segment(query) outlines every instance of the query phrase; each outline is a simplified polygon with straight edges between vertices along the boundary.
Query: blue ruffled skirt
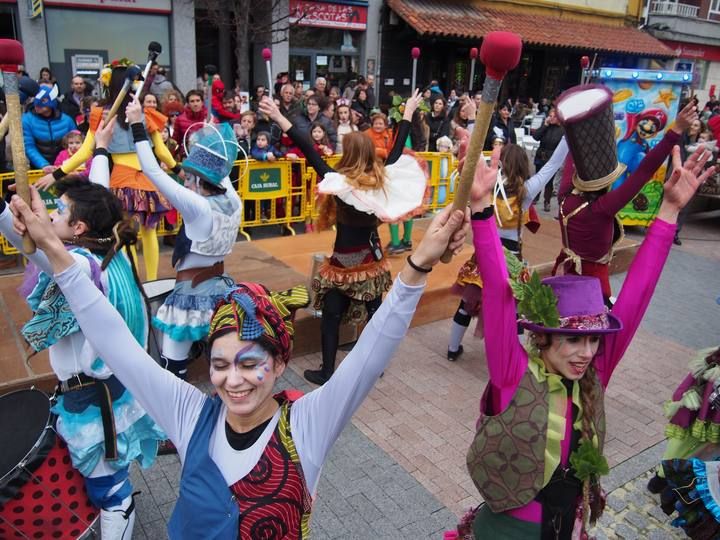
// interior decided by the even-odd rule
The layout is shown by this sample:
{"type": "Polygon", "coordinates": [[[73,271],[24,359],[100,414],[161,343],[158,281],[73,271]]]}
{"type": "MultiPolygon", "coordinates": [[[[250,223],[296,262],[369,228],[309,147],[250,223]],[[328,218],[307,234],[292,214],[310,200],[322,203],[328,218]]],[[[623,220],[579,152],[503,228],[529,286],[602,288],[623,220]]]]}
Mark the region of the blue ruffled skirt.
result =
{"type": "MultiPolygon", "coordinates": [[[[56,430],[67,444],[74,467],[87,477],[104,457],[105,452],[103,427],[100,408],[90,396],[95,392],[94,387],[75,391],[58,397],[52,412],[57,415],[56,430]],[[83,404],[78,408],[78,402],[83,404]]],[[[107,462],[113,467],[118,470],[128,467],[134,460],[143,468],[149,468],[154,462],[157,455],[158,442],[167,439],[166,435],[155,423],[127,390],[121,387],[119,397],[113,396],[113,411],[119,459],[107,462]]]]}
{"type": "Polygon", "coordinates": [[[234,282],[229,276],[223,275],[206,280],[193,289],[191,281],[177,282],[172,292],[159,309],[152,321],[153,327],[168,335],[175,341],[198,341],[204,339],[208,334],[210,321],[217,302],[223,298],[228,288],[234,286],[234,282]]]}

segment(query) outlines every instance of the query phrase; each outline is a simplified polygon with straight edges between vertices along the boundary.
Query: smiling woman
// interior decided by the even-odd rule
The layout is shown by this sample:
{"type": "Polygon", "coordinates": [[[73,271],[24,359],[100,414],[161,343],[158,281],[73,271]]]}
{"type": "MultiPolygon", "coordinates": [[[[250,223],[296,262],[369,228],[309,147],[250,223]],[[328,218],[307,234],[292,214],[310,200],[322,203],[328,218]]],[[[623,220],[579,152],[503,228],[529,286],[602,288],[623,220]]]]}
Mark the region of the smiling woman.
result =
{"type": "Polygon", "coordinates": [[[308,303],[307,291],[302,287],[278,295],[255,283],[241,283],[227,290],[216,306],[209,325],[210,376],[216,395],[210,396],[158,366],[132,338],[122,318],[68,254],[55,233],[37,191],[33,190],[32,210],[17,197],[12,202],[17,230],[29,233],[51,262],[56,280],[89,342],[177,447],[182,466],[179,497],[168,528],[171,539],[286,538],[303,539],[309,537],[309,520],[321,470],[330,449],[389,363],[407,330],[428,275],[447,248],[454,252],[463,248],[468,216],[448,208],[437,214],[380,308],[367,325],[356,345],[327,384],[303,396],[296,392],[275,393],[275,384],[289,362],[294,331],[292,320],[295,309],[308,303]]]}
{"type": "Polygon", "coordinates": [[[479,159],[471,199],[475,252],[482,282],[482,309],[489,383],[480,403],[481,413],[476,433],[467,455],[467,470],[486,503],[464,521],[462,533],[484,539],[484,531],[492,531],[496,539],[586,538],[586,525],[597,520],[605,506],[599,478],[609,470],[602,453],[605,436],[604,394],[612,376],[638,328],[653,293],[671,246],[677,214],[709,174],[699,175],[705,160],[697,152],[683,166],[677,146],[673,158],[673,173],[666,184],[662,206],[630,268],[617,301],[611,311],[605,307],[600,279],[594,277],[567,275],[540,280],[536,273],[528,280],[511,282],[495,223],[491,194],[496,181],[499,152],[495,150],[490,168],[479,159]],[[519,324],[532,333],[524,348],[516,336],[516,313],[520,314],[519,324]]]}

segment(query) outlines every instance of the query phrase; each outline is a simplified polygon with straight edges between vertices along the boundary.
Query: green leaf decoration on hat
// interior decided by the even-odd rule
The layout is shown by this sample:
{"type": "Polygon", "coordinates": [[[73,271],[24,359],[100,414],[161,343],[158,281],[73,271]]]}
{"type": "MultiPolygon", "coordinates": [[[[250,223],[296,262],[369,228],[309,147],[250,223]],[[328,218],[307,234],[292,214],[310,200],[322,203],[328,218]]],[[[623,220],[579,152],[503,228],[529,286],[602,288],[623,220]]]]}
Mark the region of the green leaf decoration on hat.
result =
{"type": "Polygon", "coordinates": [[[570,456],[569,460],[571,465],[575,471],[575,476],[582,482],[588,480],[595,481],[601,476],[609,474],[609,466],[606,459],[589,439],[585,439],[580,442],[579,446],[570,456]]]}
{"type": "MultiPolygon", "coordinates": [[[[539,274],[534,270],[529,279],[524,282],[522,280],[510,278],[509,282],[514,296],[518,302],[518,311],[520,318],[550,328],[556,328],[560,326],[559,313],[557,307],[557,298],[550,287],[542,284],[539,274]]],[[[512,277],[512,272],[508,266],[509,272],[512,277]]]]}
{"type": "MultiPolygon", "coordinates": [[[[392,120],[397,123],[402,120],[405,107],[405,103],[407,99],[398,94],[393,96],[392,105],[389,111],[388,116],[392,120]]],[[[425,112],[429,112],[430,108],[424,100],[419,103],[418,109],[425,112]]]]}

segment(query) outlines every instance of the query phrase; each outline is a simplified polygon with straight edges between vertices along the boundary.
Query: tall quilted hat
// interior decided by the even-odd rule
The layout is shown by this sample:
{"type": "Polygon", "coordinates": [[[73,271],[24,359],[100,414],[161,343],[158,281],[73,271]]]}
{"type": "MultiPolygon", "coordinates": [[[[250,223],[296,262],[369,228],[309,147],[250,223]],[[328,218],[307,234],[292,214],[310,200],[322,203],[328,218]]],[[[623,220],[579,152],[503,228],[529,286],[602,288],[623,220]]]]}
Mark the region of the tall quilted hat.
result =
{"type": "Polygon", "coordinates": [[[187,142],[187,158],[180,164],[184,170],[194,174],[215,185],[219,185],[224,178],[229,175],[238,152],[238,145],[233,130],[227,122],[219,124],[205,124],[203,128],[192,133],[187,142]]]}
{"type": "Polygon", "coordinates": [[[618,162],[612,99],[613,94],[607,87],[597,84],[587,84],[573,87],[565,92],[559,97],[556,107],[558,118],[565,130],[565,135],[576,169],[573,181],[575,188],[581,191],[596,191],[611,185],[624,171],[626,166],[618,162]]]}

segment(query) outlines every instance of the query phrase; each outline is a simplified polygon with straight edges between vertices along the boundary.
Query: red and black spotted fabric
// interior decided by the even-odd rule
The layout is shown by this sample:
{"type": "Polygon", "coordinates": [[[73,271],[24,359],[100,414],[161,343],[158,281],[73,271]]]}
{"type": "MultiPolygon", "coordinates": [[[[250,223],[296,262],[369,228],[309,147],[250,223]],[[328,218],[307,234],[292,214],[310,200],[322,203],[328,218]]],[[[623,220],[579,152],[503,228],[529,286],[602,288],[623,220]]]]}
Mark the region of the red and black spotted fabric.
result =
{"type": "Polygon", "coordinates": [[[65,443],[57,436],[55,445],[50,451],[43,464],[33,473],[33,477],[5,504],[0,506],[0,539],[7,540],[15,538],[48,539],[74,539],[85,533],[98,515],[98,511],[90,502],[87,496],[82,475],[72,467],[71,460],[65,443]]]}
{"type": "Polygon", "coordinates": [[[290,401],[282,404],[280,420],[258,463],[246,476],[231,486],[231,490],[236,498],[240,510],[239,527],[239,538],[263,540],[304,539],[309,538],[309,524],[312,505],[312,498],[305,481],[297,452],[290,433],[290,401]]]}

